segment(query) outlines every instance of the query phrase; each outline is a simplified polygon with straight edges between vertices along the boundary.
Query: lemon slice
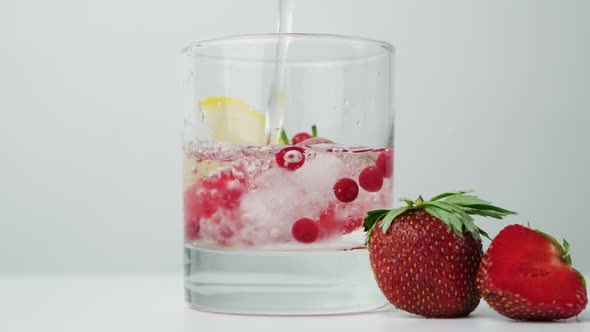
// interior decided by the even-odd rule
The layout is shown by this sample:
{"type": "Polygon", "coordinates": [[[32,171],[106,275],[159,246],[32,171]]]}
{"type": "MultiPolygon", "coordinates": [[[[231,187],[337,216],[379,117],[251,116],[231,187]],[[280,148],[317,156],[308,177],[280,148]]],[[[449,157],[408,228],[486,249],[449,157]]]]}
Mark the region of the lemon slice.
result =
{"type": "Polygon", "coordinates": [[[221,96],[219,97],[210,97],[205,99],[200,102],[200,107],[202,114],[202,120],[207,124],[211,131],[211,138],[216,140],[228,142],[241,145],[261,146],[266,144],[265,133],[265,116],[261,114],[249,105],[238,98],[221,96]]]}

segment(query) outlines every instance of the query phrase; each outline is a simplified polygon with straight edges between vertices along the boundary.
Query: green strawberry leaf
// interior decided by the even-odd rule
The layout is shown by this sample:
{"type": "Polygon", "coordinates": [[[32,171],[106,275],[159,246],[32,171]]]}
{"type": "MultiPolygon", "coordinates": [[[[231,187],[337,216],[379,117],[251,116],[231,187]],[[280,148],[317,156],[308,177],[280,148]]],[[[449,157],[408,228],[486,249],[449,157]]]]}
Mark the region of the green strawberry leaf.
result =
{"type": "Polygon", "coordinates": [[[508,215],[515,215],[518,213],[508,210],[492,205],[479,205],[475,204],[477,205],[471,205],[465,206],[472,209],[479,210],[492,211],[497,212],[505,216],[508,215]]]}
{"type": "Polygon", "coordinates": [[[452,213],[460,213],[465,211],[461,208],[461,207],[446,203],[447,202],[434,201],[436,202],[429,201],[427,201],[422,204],[424,205],[429,205],[434,206],[436,207],[452,213]]]}
{"type": "MultiPolygon", "coordinates": [[[[469,232],[474,238],[480,239],[482,235],[489,238],[487,233],[475,225],[474,221],[471,215],[477,215],[499,219],[509,214],[514,214],[514,212],[494,206],[490,203],[475,196],[469,195],[464,195],[463,191],[452,193],[446,193],[447,196],[438,201],[425,201],[417,206],[421,206],[431,207],[425,210],[442,221],[456,234],[462,237],[465,230],[469,232]]],[[[443,193],[440,197],[445,196],[443,193]]]]}
{"type": "Polygon", "coordinates": [[[473,215],[477,215],[485,217],[489,217],[497,219],[502,219],[505,215],[499,212],[494,211],[490,210],[483,210],[473,209],[468,207],[464,207],[463,210],[468,214],[473,215]]]}
{"type": "Polygon", "coordinates": [[[384,210],[377,210],[369,211],[367,212],[367,216],[364,221],[363,225],[364,229],[365,232],[369,232],[374,226],[375,223],[379,220],[383,218],[390,210],[388,210],[382,209],[384,210]]]}
{"type": "Polygon", "coordinates": [[[563,238],[563,242],[564,254],[567,254],[568,253],[570,249],[570,245],[568,241],[564,239],[563,238]]]}
{"type": "Polygon", "coordinates": [[[487,232],[486,232],[480,228],[478,228],[479,230],[479,234],[485,237],[490,240],[492,240],[490,236],[489,236],[487,232]]]}
{"type": "Polygon", "coordinates": [[[465,195],[455,195],[453,196],[447,197],[447,198],[443,200],[447,203],[457,205],[490,205],[491,203],[484,200],[479,199],[477,196],[465,195]]]}
{"type": "Polygon", "coordinates": [[[479,230],[477,226],[475,224],[472,217],[468,215],[465,215],[470,218],[467,218],[463,221],[464,225],[468,232],[469,232],[473,234],[477,234],[478,237],[480,235],[479,230]]]}
{"type": "Polygon", "coordinates": [[[463,234],[460,223],[458,224],[456,219],[453,214],[443,209],[430,205],[425,205],[424,208],[426,212],[438,219],[442,221],[459,237],[463,237],[463,234]]]}
{"type": "Polygon", "coordinates": [[[393,221],[396,217],[413,208],[414,207],[408,206],[399,208],[390,210],[378,210],[368,211],[365,219],[363,224],[366,235],[365,240],[365,244],[368,245],[370,240],[370,237],[378,221],[381,220],[380,226],[384,234],[388,229],[393,221]]]}
{"type": "Polygon", "coordinates": [[[384,234],[385,233],[386,233],[394,219],[398,216],[413,208],[410,206],[405,206],[407,207],[403,207],[389,211],[385,216],[381,222],[380,226],[384,234]]]}
{"type": "Polygon", "coordinates": [[[367,211],[367,216],[365,219],[363,225],[365,233],[366,231],[365,238],[365,245],[368,245],[371,234],[374,228],[377,221],[382,219],[390,210],[386,210],[382,209],[382,210],[367,211]]]}
{"type": "Polygon", "coordinates": [[[414,206],[415,202],[408,198],[400,198],[401,203],[402,202],[404,202],[410,206],[414,206]]]}
{"type": "MultiPolygon", "coordinates": [[[[414,201],[407,198],[399,199],[407,204],[407,206],[391,210],[377,210],[368,212],[364,224],[364,228],[367,233],[366,241],[367,245],[371,234],[377,222],[381,220],[380,227],[385,234],[396,218],[407,211],[414,209],[423,209],[432,216],[440,220],[457,236],[462,237],[467,233],[471,234],[475,239],[479,239],[483,236],[490,238],[488,234],[476,225],[472,215],[476,215],[498,219],[502,219],[508,215],[517,214],[515,212],[495,206],[490,202],[484,200],[474,195],[465,195],[472,190],[464,190],[453,192],[447,192],[433,197],[429,200],[425,200],[420,196],[414,201]]],[[[565,240],[564,245],[565,249],[564,259],[571,261],[571,257],[566,255],[570,245],[565,240]]],[[[557,244],[562,251],[561,246],[557,244]]]]}
{"type": "Polygon", "coordinates": [[[464,195],[462,194],[473,192],[473,190],[463,190],[459,191],[453,192],[448,192],[434,196],[428,201],[435,201],[448,197],[458,195],[464,195]]]}

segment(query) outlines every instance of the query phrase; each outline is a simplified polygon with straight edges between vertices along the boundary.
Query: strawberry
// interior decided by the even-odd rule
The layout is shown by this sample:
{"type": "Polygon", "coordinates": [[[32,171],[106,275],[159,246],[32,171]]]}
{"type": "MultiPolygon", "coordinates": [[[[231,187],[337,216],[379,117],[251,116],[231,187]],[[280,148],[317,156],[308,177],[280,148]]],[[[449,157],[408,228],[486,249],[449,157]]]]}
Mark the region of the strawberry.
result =
{"type": "Polygon", "coordinates": [[[382,210],[370,211],[365,219],[364,226],[366,231],[371,265],[377,284],[387,299],[397,308],[422,316],[444,318],[467,316],[476,308],[480,300],[475,281],[478,266],[483,255],[480,234],[487,235],[473,223],[472,215],[490,216],[499,219],[515,213],[498,207],[475,196],[467,195],[465,190],[436,196],[426,202],[420,197],[415,201],[401,199],[409,205],[393,210],[382,210]]]}
{"type": "Polygon", "coordinates": [[[576,316],[585,308],[588,302],[585,280],[581,274],[571,266],[571,257],[568,253],[569,245],[564,239],[563,248],[553,237],[538,230],[534,230],[520,225],[510,225],[505,228],[495,237],[483,258],[477,276],[477,287],[484,300],[497,312],[509,318],[520,320],[550,320],[565,319],[576,316]]]}

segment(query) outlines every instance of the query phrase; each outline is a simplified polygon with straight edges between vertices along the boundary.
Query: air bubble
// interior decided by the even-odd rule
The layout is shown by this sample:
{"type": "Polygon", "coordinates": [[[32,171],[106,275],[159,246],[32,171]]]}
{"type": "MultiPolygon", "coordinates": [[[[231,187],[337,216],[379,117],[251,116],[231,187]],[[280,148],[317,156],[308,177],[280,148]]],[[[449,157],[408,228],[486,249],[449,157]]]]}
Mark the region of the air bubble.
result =
{"type": "Polygon", "coordinates": [[[262,158],[269,157],[273,155],[273,152],[271,148],[267,146],[263,146],[265,147],[261,147],[258,151],[259,151],[259,157],[262,158]]]}

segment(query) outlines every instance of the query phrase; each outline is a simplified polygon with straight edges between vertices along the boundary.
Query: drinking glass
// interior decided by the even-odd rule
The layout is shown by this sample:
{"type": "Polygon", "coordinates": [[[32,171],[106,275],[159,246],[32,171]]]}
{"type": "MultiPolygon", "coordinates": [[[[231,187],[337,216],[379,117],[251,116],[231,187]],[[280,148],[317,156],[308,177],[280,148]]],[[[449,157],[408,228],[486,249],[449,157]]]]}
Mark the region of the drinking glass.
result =
{"type": "Polygon", "coordinates": [[[263,34],[226,37],[191,44],[182,51],[182,68],[183,151],[184,247],[186,300],[192,308],[220,312],[252,314],[332,314],[368,311],[387,304],[371,273],[362,224],[367,211],[393,207],[393,149],[394,125],[392,101],[392,46],[386,42],[343,36],[315,34],[263,34]]]}

